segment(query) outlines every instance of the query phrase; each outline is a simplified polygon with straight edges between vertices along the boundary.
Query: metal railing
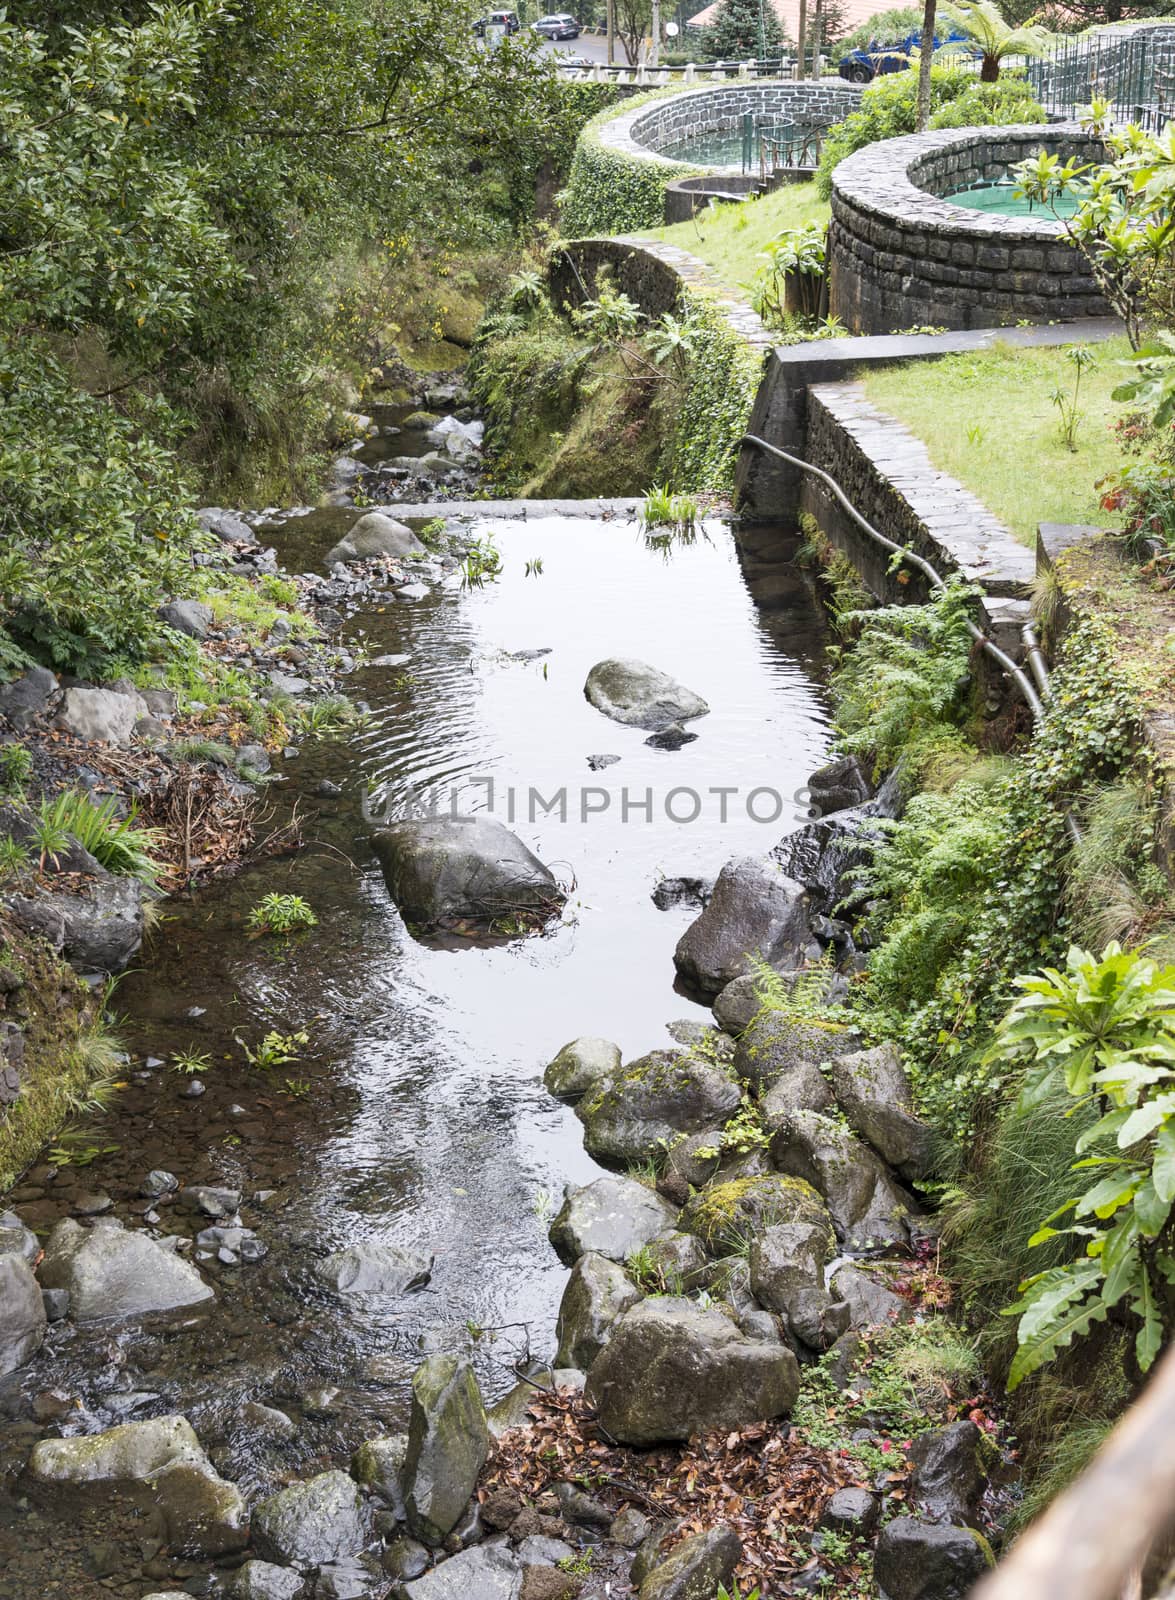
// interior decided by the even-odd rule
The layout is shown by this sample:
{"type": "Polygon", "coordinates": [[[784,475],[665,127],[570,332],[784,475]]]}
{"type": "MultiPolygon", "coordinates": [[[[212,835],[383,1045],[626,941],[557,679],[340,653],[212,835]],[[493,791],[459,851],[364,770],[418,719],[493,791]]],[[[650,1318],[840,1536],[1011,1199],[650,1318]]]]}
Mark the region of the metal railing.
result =
{"type": "Polygon", "coordinates": [[[1140,30],[1100,32],[1059,41],[1045,56],[1027,62],[1028,81],[1047,112],[1067,118],[1096,96],[1113,101],[1119,118],[1135,122],[1157,134],[1175,114],[1175,27],[1157,27],[1140,30]]]}

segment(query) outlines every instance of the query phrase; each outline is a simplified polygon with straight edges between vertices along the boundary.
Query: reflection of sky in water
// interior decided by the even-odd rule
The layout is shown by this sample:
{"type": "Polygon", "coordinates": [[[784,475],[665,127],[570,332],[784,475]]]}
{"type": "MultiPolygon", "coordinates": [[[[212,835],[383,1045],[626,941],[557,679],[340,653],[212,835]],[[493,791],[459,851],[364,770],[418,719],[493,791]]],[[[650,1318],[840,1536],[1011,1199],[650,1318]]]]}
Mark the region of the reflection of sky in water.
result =
{"type": "MultiPolygon", "coordinates": [[[[327,773],[345,786],[342,801],[307,804],[307,851],[265,864],[175,912],[150,963],[120,991],[147,1049],[206,1049],[219,1064],[241,1038],[307,1026],[312,1044],[291,1072],[306,1081],[301,1099],[282,1094],[282,1080],[218,1067],[198,1111],[176,1097],[173,1077],[124,1126],[121,1152],[86,1176],[93,1186],[162,1165],[177,1171],[283,1192],[285,1205],[269,1217],[246,1213],[272,1248],[265,1266],[229,1279],[199,1338],[200,1351],[231,1348],[233,1360],[206,1373],[183,1337],[168,1346],[166,1402],[188,1411],[203,1435],[229,1437],[245,1475],[267,1475],[237,1421],[243,1400],[277,1398],[283,1384],[357,1386],[355,1407],[316,1427],[319,1450],[335,1454],[361,1437],[373,1367],[401,1382],[428,1343],[460,1340],[464,1323],[533,1323],[535,1353],[549,1353],[564,1274],[544,1236],[565,1184],[599,1175],[583,1151],[579,1121],[542,1089],[542,1067],[565,1041],[588,1032],[615,1040],[629,1057],[667,1043],[666,1022],[709,1013],[674,991],[673,945],[696,912],[685,906],[659,912],[649,897],[660,875],[713,877],[730,856],[766,850],[797,822],[793,797],[828,746],[826,703],[811,674],[819,662],[819,634],[804,589],[791,569],[768,559],[774,535],[740,555],[722,523],[669,559],[645,547],[633,523],[547,519],[493,525],[505,566],[501,580],[469,594],[452,587],[412,606],[394,603],[365,619],[373,654],[408,652],[407,666],[358,672],[354,687],[377,711],[348,741],[306,748],[275,793],[280,805],[327,773]],[[421,787],[492,775],[499,790],[569,790],[570,820],[520,815],[515,830],[549,864],[564,863],[576,882],[565,924],[543,937],[494,948],[429,949],[407,936],[370,854],[358,798],[366,784],[421,787]],[[582,696],[588,668],[607,655],[639,657],[672,674],[711,704],[693,743],[674,753],[647,748],[644,732],[607,721],[582,696]],[[318,1254],[366,1237],[435,1252],[434,1280],[419,1297],[339,1309],[312,1287],[309,1272],[318,1254]],[[247,908],[269,889],[305,894],[320,916],[319,928],[286,946],[241,937],[247,908]],[[770,827],[748,819],[742,797],[755,787],[779,791],[788,810],[770,827]],[[702,820],[687,826],[666,819],[663,796],[675,786],[705,797],[702,820]],[[584,823],[577,817],[580,786],[609,791],[612,809],[584,823]],[[653,789],[654,815],[620,819],[622,787],[637,799],[653,789]],[[725,826],[707,789],[736,787],[725,826]],[[622,761],[593,774],[585,757],[607,751],[622,761]],[[536,661],[508,661],[504,653],[547,648],[536,661]],[[232,1122],[234,1099],[253,1120],[232,1122]]],[[[486,1353],[481,1372],[492,1394],[508,1385],[497,1352],[486,1353]]],[[[323,521],[323,549],[338,533],[323,521]]]]}

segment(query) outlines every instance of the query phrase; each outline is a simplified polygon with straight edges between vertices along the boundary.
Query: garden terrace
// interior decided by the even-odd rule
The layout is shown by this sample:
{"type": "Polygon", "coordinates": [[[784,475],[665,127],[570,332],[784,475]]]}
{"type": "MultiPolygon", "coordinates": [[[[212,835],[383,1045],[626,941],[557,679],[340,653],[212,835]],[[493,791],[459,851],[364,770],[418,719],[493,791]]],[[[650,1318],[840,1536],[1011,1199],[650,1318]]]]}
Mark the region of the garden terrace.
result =
{"type": "Polygon", "coordinates": [[[967,329],[1105,315],[1106,306],[1080,256],[1067,245],[1062,222],[1043,217],[1011,217],[971,210],[942,198],[977,184],[1000,182],[1015,164],[1044,150],[1085,161],[1102,159],[1102,147],[1073,124],[1047,128],[1026,126],[938,131],[874,143],[848,157],[834,171],[829,246],[830,310],[854,334],[878,334],[915,326],[967,329]]]}

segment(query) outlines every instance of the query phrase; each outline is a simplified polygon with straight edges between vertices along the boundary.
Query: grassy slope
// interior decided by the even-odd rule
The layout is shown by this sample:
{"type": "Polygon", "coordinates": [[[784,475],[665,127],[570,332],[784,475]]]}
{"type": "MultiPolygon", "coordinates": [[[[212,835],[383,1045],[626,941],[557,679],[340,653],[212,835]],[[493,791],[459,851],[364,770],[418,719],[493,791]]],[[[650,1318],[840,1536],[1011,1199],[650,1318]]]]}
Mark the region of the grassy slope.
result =
{"type": "Polygon", "coordinates": [[[765,246],[783,230],[828,220],[829,206],[817,196],[814,183],[786,185],[771,194],[740,204],[724,203],[708,209],[682,224],[641,231],[645,235],[673,244],[707,262],[727,284],[748,292],[751,287],[765,246]]]}
{"type": "Polygon", "coordinates": [[[1094,482],[1121,463],[1122,453],[1109,432],[1109,425],[1123,414],[1123,407],[1111,400],[1111,391],[1124,377],[1117,362],[1130,353],[1125,338],[1096,346],[1096,366],[1081,377],[1081,409],[1084,414],[1075,454],[1066,448],[1059,434],[1060,417],[1051,395],[1059,387],[1071,394],[1075,372],[1062,349],[1018,350],[998,344],[989,351],[871,372],[864,377],[866,394],[879,408],[901,419],[925,442],[934,465],[959,479],[1026,543],[1033,543],[1040,520],[1111,526],[1114,518],[1099,509],[1094,482]]]}

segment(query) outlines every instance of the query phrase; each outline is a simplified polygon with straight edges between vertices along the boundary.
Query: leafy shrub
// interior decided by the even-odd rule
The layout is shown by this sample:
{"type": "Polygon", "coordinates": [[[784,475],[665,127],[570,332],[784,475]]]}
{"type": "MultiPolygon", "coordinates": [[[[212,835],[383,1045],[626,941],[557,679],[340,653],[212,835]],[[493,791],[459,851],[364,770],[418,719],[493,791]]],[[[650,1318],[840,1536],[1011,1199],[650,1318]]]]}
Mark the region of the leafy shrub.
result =
{"type": "MultiPolygon", "coordinates": [[[[917,71],[912,69],[880,77],[863,91],[859,109],[831,128],[824,142],[816,181],[821,196],[830,197],[834,169],[848,156],[874,142],[916,131],[917,71]]],[[[1044,122],[1046,116],[1023,79],[1008,76],[993,84],[980,83],[972,72],[963,67],[933,66],[931,73],[931,127],[1044,122]],[[956,123],[949,108],[957,101],[965,102],[956,123]]]]}
{"type": "Polygon", "coordinates": [[[312,908],[304,898],[295,894],[283,894],[274,892],[267,895],[250,911],[247,921],[248,926],[254,933],[282,935],[316,926],[318,919],[312,908]]]}
{"type": "Polygon", "coordinates": [[[1029,1242],[1030,1247],[1064,1238],[1072,1244],[1072,1258],[1027,1278],[1012,1312],[1019,1314],[1018,1349],[1007,1379],[1010,1391],[1124,1301],[1137,1321],[1136,1360],[1145,1373],[1163,1345],[1166,1317],[1161,1283],[1175,1283],[1175,1257],[1169,1224],[1175,1199],[1175,970],[1110,943],[1100,960],[1074,946],[1063,967],[1016,980],[1020,995],[1000,1023],[993,1051],[1006,1060],[1023,1060],[1028,1068],[1020,1105],[1027,1111],[1062,1086],[1078,1107],[1103,1112],[1075,1141],[1074,1192],[1047,1216],[1029,1242]],[[1070,1226],[1053,1227],[1072,1212],[1070,1226]]]}
{"type": "Polygon", "coordinates": [[[116,799],[111,795],[96,803],[80,792],[68,790],[41,804],[37,821],[44,838],[52,834],[60,838],[71,835],[110,873],[134,877],[151,887],[156,885],[161,865],[156,853],[163,841],[161,831],[137,826],[133,815],[124,818],[118,815],[116,799]]]}

